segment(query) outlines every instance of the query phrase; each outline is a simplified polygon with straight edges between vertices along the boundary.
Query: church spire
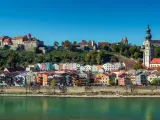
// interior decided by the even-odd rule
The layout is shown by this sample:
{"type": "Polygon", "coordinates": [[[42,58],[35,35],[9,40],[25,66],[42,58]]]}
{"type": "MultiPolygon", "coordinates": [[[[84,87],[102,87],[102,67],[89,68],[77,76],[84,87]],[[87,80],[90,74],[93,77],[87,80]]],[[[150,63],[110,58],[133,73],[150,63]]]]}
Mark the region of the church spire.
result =
{"type": "Polygon", "coordinates": [[[151,32],[151,30],[149,26],[149,24],[146,31],[146,37],[145,35],[146,40],[151,40],[152,36],[150,32],[151,32]]]}

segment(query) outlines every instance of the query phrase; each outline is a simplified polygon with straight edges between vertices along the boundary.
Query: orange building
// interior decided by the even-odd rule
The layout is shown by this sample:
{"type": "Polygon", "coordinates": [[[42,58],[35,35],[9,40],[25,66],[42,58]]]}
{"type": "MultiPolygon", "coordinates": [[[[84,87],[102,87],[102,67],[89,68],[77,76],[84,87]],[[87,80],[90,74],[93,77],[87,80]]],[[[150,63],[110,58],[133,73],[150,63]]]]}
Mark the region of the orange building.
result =
{"type": "Polygon", "coordinates": [[[40,85],[46,86],[48,83],[48,74],[46,73],[38,73],[36,76],[36,82],[39,83],[40,83],[40,85]]]}
{"type": "Polygon", "coordinates": [[[96,75],[94,79],[94,83],[98,84],[109,85],[110,85],[110,81],[109,76],[107,73],[100,73],[96,75]]]}
{"type": "Polygon", "coordinates": [[[102,69],[102,65],[97,65],[97,71],[101,70],[102,69]]]}

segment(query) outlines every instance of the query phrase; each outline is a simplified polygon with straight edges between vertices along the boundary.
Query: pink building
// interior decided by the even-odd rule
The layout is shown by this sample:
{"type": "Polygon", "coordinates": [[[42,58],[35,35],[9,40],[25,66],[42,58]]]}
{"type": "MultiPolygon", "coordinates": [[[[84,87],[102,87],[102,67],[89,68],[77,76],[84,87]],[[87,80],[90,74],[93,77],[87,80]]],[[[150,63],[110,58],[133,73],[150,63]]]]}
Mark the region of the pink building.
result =
{"type": "Polygon", "coordinates": [[[119,86],[123,86],[131,84],[131,80],[130,79],[127,75],[128,74],[122,73],[118,75],[118,84],[119,86]]]}

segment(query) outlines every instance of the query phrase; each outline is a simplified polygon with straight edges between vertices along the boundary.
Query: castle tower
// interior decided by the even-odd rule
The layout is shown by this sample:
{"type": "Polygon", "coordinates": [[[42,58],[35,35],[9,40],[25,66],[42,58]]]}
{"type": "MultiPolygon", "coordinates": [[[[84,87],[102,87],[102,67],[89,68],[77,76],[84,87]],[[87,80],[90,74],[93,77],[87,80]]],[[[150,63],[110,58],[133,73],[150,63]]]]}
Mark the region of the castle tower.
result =
{"type": "Polygon", "coordinates": [[[31,40],[31,34],[29,33],[26,35],[28,40],[31,40]]]}
{"type": "Polygon", "coordinates": [[[146,39],[143,43],[143,49],[144,47],[143,56],[143,62],[144,66],[149,67],[150,66],[150,62],[153,56],[153,51],[151,37],[152,39],[152,36],[150,32],[151,32],[151,30],[149,26],[149,24],[146,31],[146,36],[145,37],[146,39]]]}

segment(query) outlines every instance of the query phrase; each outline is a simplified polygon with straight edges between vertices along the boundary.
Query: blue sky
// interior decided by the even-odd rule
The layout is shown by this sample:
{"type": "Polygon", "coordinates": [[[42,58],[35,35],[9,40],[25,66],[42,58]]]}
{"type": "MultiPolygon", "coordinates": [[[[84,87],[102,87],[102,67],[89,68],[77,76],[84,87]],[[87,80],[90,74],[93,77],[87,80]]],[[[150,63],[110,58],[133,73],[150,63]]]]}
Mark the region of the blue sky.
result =
{"type": "Polygon", "coordinates": [[[23,35],[29,33],[43,41],[48,45],[52,45],[55,40],[60,42],[64,40],[75,40],[79,41],[84,40],[94,40],[97,42],[101,41],[114,42],[120,41],[126,35],[130,43],[134,44],[141,45],[144,39],[145,33],[146,28],[149,23],[151,27],[153,39],[160,39],[160,6],[160,2],[157,0],[110,0],[24,0],[4,0],[1,1],[0,14],[0,35],[18,36],[23,35]]]}

